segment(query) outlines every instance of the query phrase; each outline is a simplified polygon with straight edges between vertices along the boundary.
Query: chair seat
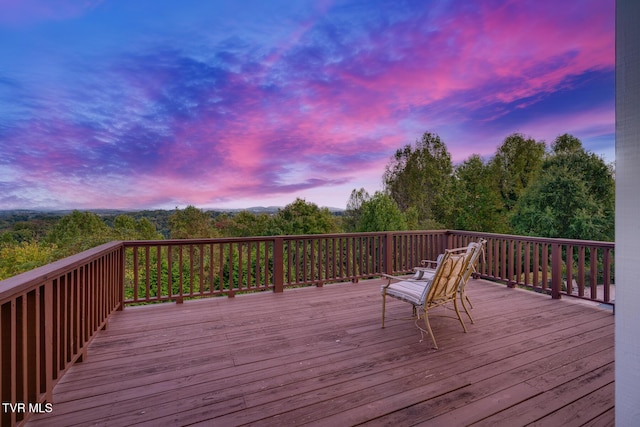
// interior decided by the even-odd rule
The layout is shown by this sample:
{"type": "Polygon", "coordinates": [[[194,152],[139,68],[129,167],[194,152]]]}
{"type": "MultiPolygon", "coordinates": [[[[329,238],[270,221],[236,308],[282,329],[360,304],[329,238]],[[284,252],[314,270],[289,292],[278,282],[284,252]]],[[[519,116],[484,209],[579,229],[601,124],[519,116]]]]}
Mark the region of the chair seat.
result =
{"type": "Polygon", "coordinates": [[[383,285],[381,288],[381,292],[384,296],[386,288],[386,295],[393,297],[412,304],[416,306],[420,306],[424,300],[424,296],[428,290],[431,281],[400,281],[400,282],[396,282],[389,285],[383,285]]]}

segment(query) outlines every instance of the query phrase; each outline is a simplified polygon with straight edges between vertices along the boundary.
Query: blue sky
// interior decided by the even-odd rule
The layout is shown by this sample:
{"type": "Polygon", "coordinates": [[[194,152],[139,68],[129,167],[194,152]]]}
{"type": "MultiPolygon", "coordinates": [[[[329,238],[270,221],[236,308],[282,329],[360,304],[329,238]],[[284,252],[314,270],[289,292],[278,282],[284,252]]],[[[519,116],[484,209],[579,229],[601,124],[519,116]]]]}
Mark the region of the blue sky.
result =
{"type": "Polygon", "coordinates": [[[489,159],[506,137],[515,131],[550,144],[557,135],[570,133],[581,139],[586,149],[614,161],[614,0],[536,1],[371,1],[367,0],[283,1],[232,1],[0,0],[0,209],[137,209],[185,207],[216,208],[285,205],[299,197],[322,206],[344,208],[352,189],[380,190],[384,168],[395,150],[420,138],[426,130],[440,135],[457,164],[475,153],[489,159]]]}

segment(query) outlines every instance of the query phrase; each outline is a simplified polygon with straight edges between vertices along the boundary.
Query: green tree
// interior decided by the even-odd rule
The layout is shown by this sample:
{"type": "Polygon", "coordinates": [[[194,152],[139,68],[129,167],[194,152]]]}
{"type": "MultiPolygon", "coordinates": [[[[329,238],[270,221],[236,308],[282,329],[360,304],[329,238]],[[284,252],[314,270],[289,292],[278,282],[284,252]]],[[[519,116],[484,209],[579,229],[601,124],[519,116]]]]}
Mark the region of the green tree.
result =
{"type": "Polygon", "coordinates": [[[490,164],[492,174],[498,185],[504,206],[507,212],[511,211],[524,191],[536,178],[540,170],[545,154],[545,142],[538,142],[531,138],[526,138],[518,132],[506,137],[490,164]]]}
{"type": "Polygon", "coordinates": [[[385,170],[383,178],[386,193],[395,201],[403,213],[412,207],[416,210],[418,222],[424,224],[428,222],[445,222],[449,216],[451,183],[453,168],[450,155],[444,143],[437,134],[425,132],[420,140],[416,142],[415,147],[407,145],[397,150],[385,170]]]}
{"type": "Polygon", "coordinates": [[[169,218],[170,238],[175,239],[204,238],[209,238],[218,237],[213,225],[213,221],[210,214],[199,209],[191,205],[182,210],[176,208],[174,213],[169,218]]]}
{"type": "Polygon", "coordinates": [[[62,257],[77,253],[85,250],[113,240],[113,236],[112,231],[100,217],[94,213],[74,210],[72,213],[61,218],[49,232],[45,238],[45,242],[57,245],[56,258],[62,257]]]}
{"type": "Polygon", "coordinates": [[[114,219],[113,234],[114,238],[120,240],[153,240],[162,239],[162,235],[157,231],[155,226],[146,218],[141,218],[137,220],[128,215],[119,215],[114,219]]]}
{"type": "Polygon", "coordinates": [[[557,137],[552,145],[552,152],[555,154],[568,154],[582,152],[584,151],[581,141],[577,138],[572,135],[566,133],[557,137]]]}
{"type": "Polygon", "coordinates": [[[515,232],[519,234],[547,237],[557,237],[587,240],[601,240],[612,241],[614,237],[614,221],[615,185],[612,168],[597,156],[584,150],[580,141],[575,137],[566,134],[557,138],[552,147],[552,151],[542,165],[539,178],[527,188],[515,207],[511,221],[515,232]]]}
{"type": "Polygon", "coordinates": [[[462,230],[505,233],[511,231],[505,217],[500,192],[493,176],[491,168],[477,155],[473,155],[468,159],[455,168],[452,217],[450,221],[454,228],[462,230]]]}
{"type": "Polygon", "coordinates": [[[367,201],[371,199],[371,197],[367,191],[363,187],[359,190],[353,189],[349,199],[342,219],[343,227],[346,232],[353,232],[358,231],[358,224],[359,224],[362,211],[362,205],[367,201]]]}
{"type": "Polygon", "coordinates": [[[297,198],[294,202],[279,210],[273,219],[272,227],[269,234],[276,235],[324,234],[337,232],[338,229],[335,221],[330,211],[326,208],[319,208],[315,203],[308,203],[303,199],[297,198]]]}
{"type": "Polygon", "coordinates": [[[272,220],[270,216],[266,214],[257,214],[247,211],[242,211],[232,216],[225,214],[218,216],[215,220],[215,227],[221,232],[223,236],[230,237],[238,237],[261,236],[265,235],[272,227],[272,220]]]}
{"type": "Polygon", "coordinates": [[[52,244],[25,241],[20,243],[9,245],[4,244],[0,246],[0,280],[1,280],[52,262],[55,260],[56,246],[52,244]]]}
{"type": "Polygon", "coordinates": [[[403,230],[407,230],[407,221],[404,214],[401,212],[396,203],[391,197],[381,192],[376,192],[374,196],[362,202],[360,215],[358,223],[357,231],[362,232],[390,231],[403,230]]]}
{"type": "Polygon", "coordinates": [[[0,234],[0,242],[13,242],[17,243],[22,242],[34,242],[42,241],[48,232],[56,222],[51,219],[32,218],[25,221],[19,221],[15,222],[5,231],[0,234]]]}

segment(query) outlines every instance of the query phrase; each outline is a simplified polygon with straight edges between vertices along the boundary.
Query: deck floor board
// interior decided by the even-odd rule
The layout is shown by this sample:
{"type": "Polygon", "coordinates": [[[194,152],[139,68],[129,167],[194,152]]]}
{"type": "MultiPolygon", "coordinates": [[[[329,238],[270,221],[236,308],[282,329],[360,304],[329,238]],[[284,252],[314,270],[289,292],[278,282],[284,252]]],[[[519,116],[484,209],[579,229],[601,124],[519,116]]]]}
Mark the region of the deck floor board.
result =
{"type": "Polygon", "coordinates": [[[173,426],[178,425],[253,426],[314,425],[504,425],[612,425],[614,421],[614,317],[611,310],[565,299],[557,302],[548,296],[473,279],[468,286],[475,325],[464,319],[469,331],[466,335],[456,320],[439,315],[431,319],[440,350],[433,350],[428,335],[422,340],[412,320],[392,320],[410,315],[410,305],[394,300],[388,301],[386,328],[380,328],[381,314],[380,279],[313,288],[287,289],[282,294],[266,293],[128,308],[115,315],[89,346],[87,360],[72,366],[54,389],[53,413],[35,415],[28,426],[119,425],[173,426]]]}

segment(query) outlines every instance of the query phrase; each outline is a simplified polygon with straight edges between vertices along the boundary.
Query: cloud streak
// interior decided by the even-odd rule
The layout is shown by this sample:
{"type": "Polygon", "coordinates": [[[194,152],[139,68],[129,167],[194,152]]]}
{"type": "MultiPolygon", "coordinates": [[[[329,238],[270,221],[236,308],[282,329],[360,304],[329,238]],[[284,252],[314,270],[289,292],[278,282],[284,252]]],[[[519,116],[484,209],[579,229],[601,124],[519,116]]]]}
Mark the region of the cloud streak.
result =
{"type": "Polygon", "coordinates": [[[567,131],[581,138],[588,149],[613,152],[614,2],[489,1],[480,6],[462,1],[447,2],[385,1],[286,2],[255,3],[256,13],[235,10],[233,2],[215,2],[215,6],[189,1],[179,8],[171,2],[142,2],[132,6],[113,1],[87,2],[84,7],[68,8],[57,14],[33,0],[23,3],[0,3],[0,12],[9,11],[0,22],[0,35],[14,37],[15,47],[0,47],[0,59],[16,58],[12,66],[0,70],[0,207],[5,208],[169,208],[191,204],[203,207],[283,205],[300,196],[324,206],[344,207],[352,188],[379,189],[384,166],[396,148],[419,139],[424,131],[438,132],[458,162],[475,153],[490,155],[508,134],[517,130],[547,141],[567,131]]]}

